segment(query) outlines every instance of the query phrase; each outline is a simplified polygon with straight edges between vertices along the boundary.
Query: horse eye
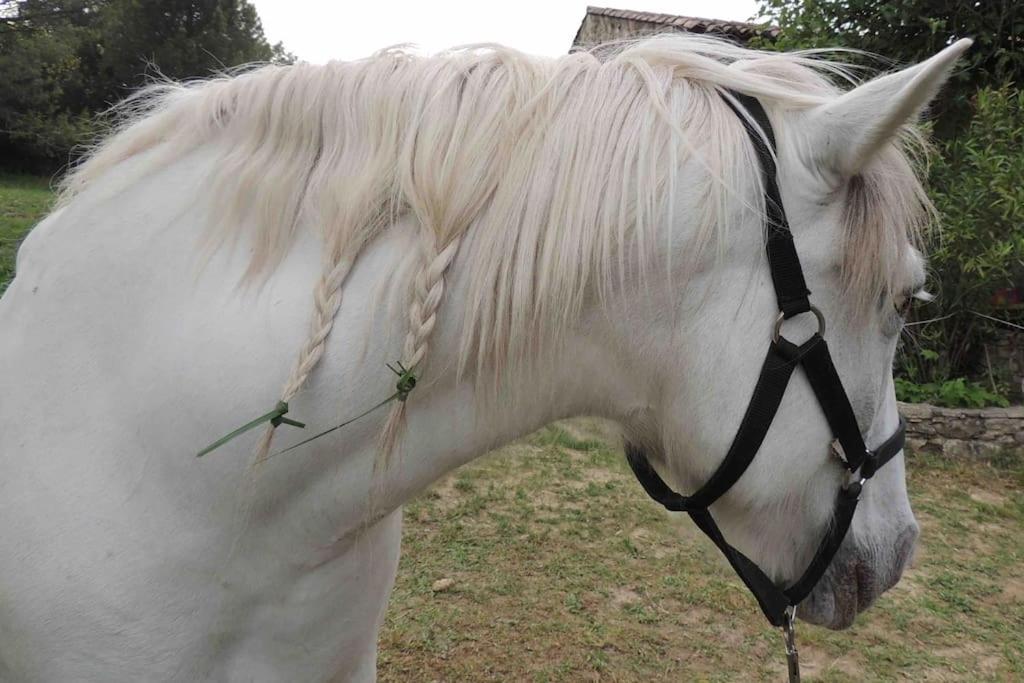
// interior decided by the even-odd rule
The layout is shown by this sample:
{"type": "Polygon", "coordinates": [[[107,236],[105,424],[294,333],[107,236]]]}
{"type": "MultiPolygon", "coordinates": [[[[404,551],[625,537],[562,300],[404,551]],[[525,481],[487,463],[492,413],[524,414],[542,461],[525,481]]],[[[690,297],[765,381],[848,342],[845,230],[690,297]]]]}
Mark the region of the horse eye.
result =
{"type": "Polygon", "coordinates": [[[917,288],[899,296],[893,301],[893,305],[896,312],[903,320],[907,320],[913,308],[915,300],[919,300],[926,303],[932,300],[933,296],[922,288],[917,288]]]}
{"type": "Polygon", "coordinates": [[[914,298],[913,296],[900,296],[893,302],[896,312],[902,320],[907,320],[912,310],[914,298]]]}

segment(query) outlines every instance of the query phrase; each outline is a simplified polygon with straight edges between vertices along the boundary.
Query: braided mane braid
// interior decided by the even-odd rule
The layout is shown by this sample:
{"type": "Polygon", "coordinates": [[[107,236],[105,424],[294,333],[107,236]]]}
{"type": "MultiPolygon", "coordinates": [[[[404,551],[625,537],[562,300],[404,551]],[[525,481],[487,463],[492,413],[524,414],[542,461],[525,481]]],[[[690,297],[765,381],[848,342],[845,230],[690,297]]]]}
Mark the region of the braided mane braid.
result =
{"type": "MultiPolygon", "coordinates": [[[[497,187],[500,167],[513,148],[514,139],[506,133],[520,84],[505,66],[514,54],[499,49],[482,59],[464,61],[454,69],[450,63],[436,62],[431,69],[432,88],[420,90],[415,108],[432,122],[406,138],[399,168],[403,195],[421,226],[419,270],[413,280],[413,290],[408,314],[409,325],[403,348],[402,365],[413,372],[421,372],[445,288],[445,276],[471,223],[478,218],[497,187]]],[[[404,424],[407,400],[394,402],[379,441],[378,465],[386,466],[404,424]]]]}
{"type": "MultiPolygon", "coordinates": [[[[327,339],[333,327],[335,318],[341,304],[342,296],[341,288],[353,265],[352,257],[341,257],[340,252],[335,252],[336,256],[323,273],[314,290],[314,311],[311,323],[309,336],[300,353],[286,382],[281,395],[281,401],[288,402],[297,394],[323,356],[327,339]]],[[[256,448],[255,462],[259,463],[267,458],[275,430],[275,425],[268,424],[256,448]]]]}
{"type": "MultiPolygon", "coordinates": [[[[409,310],[409,329],[405,339],[402,357],[402,366],[417,372],[429,348],[429,338],[436,324],[437,313],[444,291],[446,273],[458,250],[461,240],[459,235],[453,236],[445,246],[438,251],[436,235],[429,229],[424,231],[421,247],[421,266],[414,279],[412,299],[409,310]]],[[[404,423],[407,400],[394,401],[379,442],[380,465],[385,466],[396,444],[404,423]]]]}

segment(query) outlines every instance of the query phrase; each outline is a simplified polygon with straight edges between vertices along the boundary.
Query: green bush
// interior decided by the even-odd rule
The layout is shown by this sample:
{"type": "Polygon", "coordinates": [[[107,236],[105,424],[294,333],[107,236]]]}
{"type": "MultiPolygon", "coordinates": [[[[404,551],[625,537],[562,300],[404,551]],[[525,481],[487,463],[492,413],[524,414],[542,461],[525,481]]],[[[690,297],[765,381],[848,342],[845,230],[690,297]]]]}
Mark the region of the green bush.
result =
{"type": "Polygon", "coordinates": [[[897,364],[897,374],[918,384],[943,383],[954,378],[979,376],[986,371],[983,343],[998,324],[981,316],[985,315],[1020,324],[1021,312],[993,302],[996,291],[1024,284],[1024,93],[1008,84],[998,89],[979,89],[974,100],[975,115],[966,130],[943,144],[930,170],[930,193],[940,216],[941,228],[928,238],[927,250],[930,269],[929,287],[936,300],[918,308],[908,328],[908,338],[897,364]]]}
{"type": "Polygon", "coordinates": [[[955,70],[930,108],[936,136],[943,140],[954,137],[965,127],[973,112],[971,99],[978,88],[997,87],[1005,82],[1024,83],[1024,54],[1019,37],[1024,34],[1024,13],[1018,0],[990,0],[970,2],[951,0],[759,0],[758,16],[781,29],[779,36],[769,39],[760,36],[756,44],[783,50],[802,48],[851,48],[882,57],[880,61],[863,54],[842,53],[834,55],[842,60],[874,68],[918,63],[934,55],[958,38],[969,37],[974,40],[973,48],[961,57],[955,70]]]}
{"type": "Polygon", "coordinates": [[[898,400],[913,403],[927,403],[947,407],[972,407],[977,408],[993,406],[1007,407],[1010,402],[1004,397],[991,391],[979,384],[967,381],[963,377],[950,380],[920,384],[901,378],[895,378],[895,387],[898,400]]]}
{"type": "Polygon", "coordinates": [[[921,62],[958,38],[970,35],[975,41],[929,109],[932,128],[939,142],[937,156],[930,171],[930,192],[940,215],[942,229],[926,244],[931,270],[929,289],[938,296],[934,303],[920,308],[896,365],[897,375],[916,385],[940,387],[961,378],[986,377],[987,385],[1011,384],[1007,368],[988,367],[983,343],[991,339],[995,323],[980,316],[989,316],[1021,324],[1022,313],[993,304],[993,295],[1002,288],[1024,287],[1024,134],[1024,95],[1012,84],[1024,84],[1024,52],[1020,48],[1024,14],[1014,0],[963,3],[946,0],[759,0],[758,16],[781,29],[777,36],[754,39],[758,46],[777,49],[846,47],[878,55],[895,63],[886,64],[861,53],[838,53],[839,59],[876,68],[921,62]]]}

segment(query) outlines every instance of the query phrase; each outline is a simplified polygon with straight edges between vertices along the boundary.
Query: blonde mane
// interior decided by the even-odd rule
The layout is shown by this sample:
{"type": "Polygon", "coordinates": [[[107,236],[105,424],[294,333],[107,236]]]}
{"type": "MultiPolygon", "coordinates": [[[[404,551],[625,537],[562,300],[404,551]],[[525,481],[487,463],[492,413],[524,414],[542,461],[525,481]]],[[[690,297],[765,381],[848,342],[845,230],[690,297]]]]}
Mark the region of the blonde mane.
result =
{"type": "MultiPolygon", "coordinates": [[[[659,226],[672,214],[679,168],[687,158],[697,160],[709,171],[702,194],[707,201],[693,245],[694,252],[727,239],[737,203],[761,200],[738,197],[729,189],[758,184],[755,159],[738,120],[718,95],[725,88],[757,96],[769,106],[803,110],[838,96],[833,77],[847,74],[840,64],[810,55],[757,52],[703,37],[676,35],[626,43],[599,52],[579,52],[556,58],[537,58],[498,46],[475,46],[426,57],[391,48],[364,60],[323,65],[268,66],[240,75],[187,84],[161,84],[146,89],[126,103],[124,123],[65,179],[62,201],[68,201],[125,159],[147,152],[154,169],[200,146],[217,145],[208,188],[218,197],[209,227],[212,246],[224,245],[246,231],[255,246],[245,277],[266,278],[286,254],[300,225],[315,226],[325,244],[323,274],[314,292],[315,310],[310,333],[281,396],[286,402],[300,389],[319,361],[340,304],[344,280],[364,247],[403,215],[413,215],[421,229],[402,363],[421,370],[444,293],[445,277],[457,255],[470,283],[462,333],[460,370],[504,372],[528,356],[537,340],[555,338],[580,314],[586,295],[606,296],[621,278],[627,256],[638,259],[640,274],[659,226]]],[[[925,220],[927,201],[903,150],[895,148],[850,188],[845,277],[857,300],[877,301],[909,239],[925,220]]],[[[384,439],[393,443],[405,404],[397,402],[384,439]]]]}

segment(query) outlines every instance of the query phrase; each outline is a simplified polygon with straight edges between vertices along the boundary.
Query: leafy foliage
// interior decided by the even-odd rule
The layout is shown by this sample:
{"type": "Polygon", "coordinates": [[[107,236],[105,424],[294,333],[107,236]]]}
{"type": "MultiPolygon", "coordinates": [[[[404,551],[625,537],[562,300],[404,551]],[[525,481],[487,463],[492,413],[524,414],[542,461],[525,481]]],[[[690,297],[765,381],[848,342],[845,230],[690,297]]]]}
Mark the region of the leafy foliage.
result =
{"type": "Polygon", "coordinates": [[[897,400],[914,403],[927,403],[947,407],[970,407],[979,408],[993,406],[1007,407],[1010,402],[1003,396],[993,392],[978,383],[968,381],[962,377],[941,382],[931,382],[918,384],[904,378],[895,378],[895,385],[897,400]]]}
{"type": "Polygon", "coordinates": [[[983,341],[992,335],[994,322],[984,316],[1021,321],[1020,313],[993,301],[995,292],[1024,282],[1024,150],[1024,92],[1005,85],[997,89],[979,89],[973,103],[976,113],[964,132],[944,144],[930,171],[931,195],[941,218],[942,226],[927,246],[931,270],[930,287],[936,296],[934,303],[921,307],[910,327],[913,333],[901,362],[904,376],[917,381],[932,382],[980,371],[984,363],[983,341]],[[935,349],[931,353],[917,352],[919,348],[935,349]]]}
{"type": "Polygon", "coordinates": [[[202,77],[242,64],[271,61],[288,62],[296,60],[281,44],[269,45],[254,6],[247,0],[0,0],[0,106],[0,155],[7,167],[38,171],[52,170],[67,161],[69,151],[78,143],[88,141],[96,129],[95,116],[159,73],[175,79],[202,77]]]}
{"type": "MultiPolygon", "coordinates": [[[[926,246],[931,268],[929,287],[936,296],[934,303],[921,307],[909,326],[908,342],[896,365],[907,396],[917,391],[939,400],[953,400],[961,390],[971,394],[971,384],[960,378],[992,373],[984,356],[984,343],[994,332],[992,317],[1020,322],[1020,313],[994,303],[995,292],[1024,283],[1024,153],[1024,97],[1014,84],[1024,83],[1024,4],[1011,0],[760,0],[759,15],[781,28],[778,39],[764,46],[779,49],[845,47],[891,58],[897,63],[915,63],[930,57],[958,38],[970,37],[976,42],[931,109],[933,130],[939,142],[929,179],[931,196],[940,215],[941,230],[931,236],[926,246]],[[918,383],[916,391],[907,382],[918,383]]],[[[871,61],[852,52],[844,57],[854,62],[871,61]]],[[[957,399],[969,403],[975,399],[964,395],[957,399]]]]}
{"type": "Polygon", "coordinates": [[[120,99],[144,82],[154,69],[173,80],[207,76],[236,65],[270,61],[283,55],[281,46],[270,46],[264,36],[262,26],[254,6],[245,0],[114,0],[106,7],[100,22],[100,49],[96,50],[94,72],[99,85],[98,92],[92,93],[92,106],[107,105],[120,99]]]}
{"type": "Polygon", "coordinates": [[[0,101],[0,157],[8,161],[7,167],[25,166],[29,168],[53,163],[78,141],[86,138],[92,130],[90,115],[68,101],[69,94],[77,88],[81,66],[78,50],[86,28],[66,20],[72,10],[55,3],[44,12],[37,2],[25,2],[21,8],[26,14],[12,14],[7,2],[2,6],[4,22],[0,24],[0,101]],[[15,164],[14,160],[24,160],[25,164],[15,164]]]}
{"type": "Polygon", "coordinates": [[[936,117],[936,132],[939,138],[953,137],[970,116],[973,92],[980,87],[997,87],[1009,81],[1024,83],[1024,4],[1015,0],[760,0],[759,15],[780,27],[781,33],[773,46],[785,50],[801,48],[842,47],[861,50],[906,64],[920,62],[957,39],[970,36],[976,43],[932,109],[936,117]]]}

